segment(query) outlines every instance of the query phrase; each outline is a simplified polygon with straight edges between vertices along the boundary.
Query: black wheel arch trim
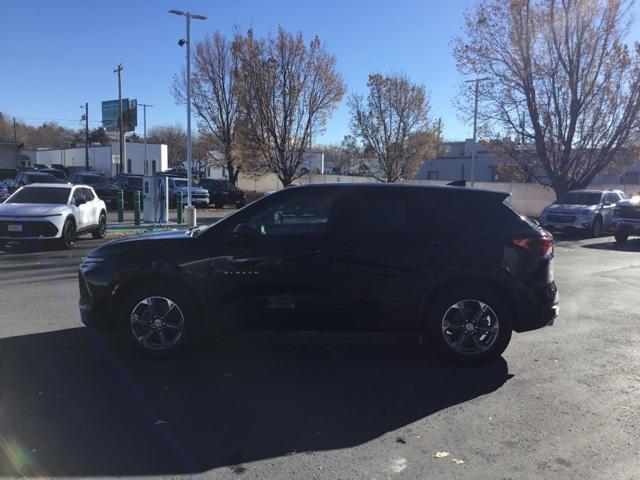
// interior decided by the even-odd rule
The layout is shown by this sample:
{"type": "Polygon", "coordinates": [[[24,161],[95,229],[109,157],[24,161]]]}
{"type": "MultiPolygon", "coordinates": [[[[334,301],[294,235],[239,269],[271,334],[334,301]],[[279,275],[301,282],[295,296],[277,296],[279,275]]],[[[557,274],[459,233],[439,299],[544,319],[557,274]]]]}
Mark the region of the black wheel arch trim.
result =
{"type": "Polygon", "coordinates": [[[207,302],[205,297],[196,283],[191,280],[187,275],[178,270],[155,269],[151,269],[138,270],[127,275],[111,287],[111,294],[114,300],[111,302],[112,314],[118,316],[123,301],[129,293],[139,286],[144,285],[145,279],[151,283],[166,280],[171,281],[166,284],[173,285],[178,284],[193,294],[196,306],[203,316],[207,309],[207,302]]]}
{"type": "Polygon", "coordinates": [[[506,299],[509,310],[513,316],[512,320],[514,327],[518,324],[520,314],[518,306],[521,297],[521,293],[513,279],[492,271],[479,271],[476,269],[469,269],[442,275],[428,285],[426,291],[419,313],[419,318],[422,323],[429,310],[435,298],[440,294],[450,288],[459,285],[471,285],[475,284],[486,287],[496,287],[502,293],[506,294],[506,299]]]}

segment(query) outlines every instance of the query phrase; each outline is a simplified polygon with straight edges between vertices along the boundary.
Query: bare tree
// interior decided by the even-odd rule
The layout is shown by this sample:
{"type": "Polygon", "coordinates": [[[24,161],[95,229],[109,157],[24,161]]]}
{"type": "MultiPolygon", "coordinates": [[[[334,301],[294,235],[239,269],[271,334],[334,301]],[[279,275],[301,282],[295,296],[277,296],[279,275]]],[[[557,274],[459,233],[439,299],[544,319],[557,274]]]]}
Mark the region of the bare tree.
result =
{"type": "MultiPolygon", "coordinates": [[[[193,57],[193,66],[191,84],[191,94],[192,104],[198,120],[198,125],[201,136],[206,137],[207,143],[214,152],[220,152],[221,156],[211,155],[210,162],[214,164],[221,164],[227,170],[229,181],[235,185],[241,168],[240,158],[237,154],[236,131],[238,113],[237,90],[235,86],[237,76],[238,62],[231,45],[218,31],[197,43],[193,57]]],[[[183,104],[186,100],[185,75],[184,71],[182,76],[174,78],[173,91],[175,99],[183,104]]]]}
{"type": "Polygon", "coordinates": [[[637,127],[640,108],[640,48],[637,43],[631,52],[623,41],[630,25],[630,2],[625,0],[482,0],[465,15],[465,37],[454,39],[454,55],[461,73],[485,76],[490,79],[482,84],[480,114],[487,131],[495,138],[515,134],[518,142],[503,142],[503,152],[524,174],[552,187],[558,195],[571,189],[586,187],[600,173],[616,164],[620,165],[632,158],[638,146],[633,140],[637,127]]]}
{"type": "Polygon", "coordinates": [[[186,131],[178,124],[173,126],[157,126],[150,129],[147,135],[147,141],[151,143],[159,143],[167,145],[168,155],[168,164],[170,168],[180,164],[186,160],[186,131]]]}
{"type": "Polygon", "coordinates": [[[234,51],[239,61],[239,77],[236,83],[241,110],[241,128],[244,145],[243,150],[249,152],[258,152],[263,163],[274,172],[285,186],[301,175],[299,169],[304,159],[303,155],[310,146],[312,136],[322,131],[327,121],[344,94],[345,86],[337,70],[335,57],[327,52],[317,36],[307,46],[301,33],[293,35],[280,27],[275,37],[270,36],[264,39],[256,39],[250,30],[245,37],[237,33],[234,42],[234,51]]]}
{"type": "Polygon", "coordinates": [[[425,159],[429,151],[436,148],[438,135],[435,126],[429,121],[429,102],[424,86],[411,83],[405,74],[370,74],[367,85],[370,90],[366,99],[361,95],[353,94],[349,100],[352,135],[349,144],[350,149],[366,162],[364,166],[379,181],[396,182],[404,178],[412,177],[425,159]],[[367,160],[371,158],[376,159],[373,165],[367,160]]]}

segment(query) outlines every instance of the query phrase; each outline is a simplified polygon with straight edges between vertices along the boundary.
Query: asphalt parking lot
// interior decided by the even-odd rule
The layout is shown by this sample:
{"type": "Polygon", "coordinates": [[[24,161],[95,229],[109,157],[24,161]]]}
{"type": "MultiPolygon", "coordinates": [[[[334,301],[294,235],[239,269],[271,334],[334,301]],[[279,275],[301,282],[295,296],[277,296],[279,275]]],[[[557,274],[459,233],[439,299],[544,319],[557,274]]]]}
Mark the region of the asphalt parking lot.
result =
{"type": "Polygon", "coordinates": [[[378,334],[234,334],[208,349],[173,360],[155,361],[132,356],[109,337],[103,337],[81,327],[77,310],[76,268],[84,255],[101,241],[80,240],[74,250],[0,255],[0,476],[76,477],[137,476],[219,478],[398,479],[540,479],[563,478],[640,479],[640,240],[618,248],[611,237],[593,239],[560,238],[556,244],[555,274],[561,297],[561,313],[553,327],[514,336],[504,356],[489,366],[473,368],[448,365],[424,354],[414,337],[378,334]]]}

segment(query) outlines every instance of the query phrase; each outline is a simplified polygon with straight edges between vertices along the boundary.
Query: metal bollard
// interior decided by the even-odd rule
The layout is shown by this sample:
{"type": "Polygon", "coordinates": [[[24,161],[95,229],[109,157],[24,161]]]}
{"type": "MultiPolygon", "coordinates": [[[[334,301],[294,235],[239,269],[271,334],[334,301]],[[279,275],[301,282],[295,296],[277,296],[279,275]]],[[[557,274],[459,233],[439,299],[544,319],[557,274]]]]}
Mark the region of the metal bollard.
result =
{"type": "Polygon", "coordinates": [[[117,214],[118,222],[121,223],[124,221],[124,211],[123,213],[124,205],[124,194],[122,189],[119,189],[117,195],[117,214]]]}
{"type": "Polygon", "coordinates": [[[136,226],[140,225],[140,191],[134,191],[133,199],[134,219],[134,223],[136,226]]]}
{"type": "Polygon", "coordinates": [[[183,217],[182,192],[177,192],[176,195],[176,203],[177,223],[182,225],[183,221],[183,217]]]}

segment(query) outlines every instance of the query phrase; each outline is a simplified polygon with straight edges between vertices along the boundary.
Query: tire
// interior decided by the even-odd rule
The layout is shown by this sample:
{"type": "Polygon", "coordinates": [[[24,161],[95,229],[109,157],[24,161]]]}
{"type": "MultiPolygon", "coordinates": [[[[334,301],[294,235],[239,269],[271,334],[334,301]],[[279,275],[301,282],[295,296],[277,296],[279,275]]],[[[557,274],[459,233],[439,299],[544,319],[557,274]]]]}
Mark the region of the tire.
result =
{"type": "Polygon", "coordinates": [[[592,237],[599,237],[602,233],[603,222],[601,217],[600,216],[596,216],[591,227],[590,233],[592,237]]]}
{"type": "Polygon", "coordinates": [[[617,231],[615,234],[615,239],[616,243],[620,244],[624,244],[628,240],[629,234],[625,232],[621,231],[617,231]]]}
{"type": "Polygon", "coordinates": [[[215,200],[217,201],[214,201],[214,207],[217,209],[223,209],[224,207],[224,202],[219,200],[215,200]]]}
{"type": "Polygon", "coordinates": [[[511,313],[503,297],[491,289],[478,285],[460,285],[452,288],[437,295],[428,311],[425,326],[426,337],[439,354],[457,363],[476,365],[487,363],[499,357],[508,346],[512,333],[512,322],[511,313]],[[478,317],[481,308],[484,313],[478,317]]]}
{"type": "Polygon", "coordinates": [[[94,231],[92,231],[92,239],[103,239],[106,234],[107,223],[106,214],[103,212],[101,212],[99,218],[98,225],[94,231]]]}
{"type": "Polygon", "coordinates": [[[194,343],[201,333],[201,320],[199,312],[192,304],[192,297],[186,289],[179,286],[172,287],[158,283],[139,287],[128,294],[122,302],[119,314],[119,333],[130,346],[136,351],[149,357],[168,357],[183,351],[194,343]]]}
{"type": "Polygon", "coordinates": [[[76,233],[76,226],[74,218],[67,218],[63,226],[61,237],[57,241],[57,247],[60,249],[68,249],[72,248],[75,242],[77,236],[76,233]]]}

